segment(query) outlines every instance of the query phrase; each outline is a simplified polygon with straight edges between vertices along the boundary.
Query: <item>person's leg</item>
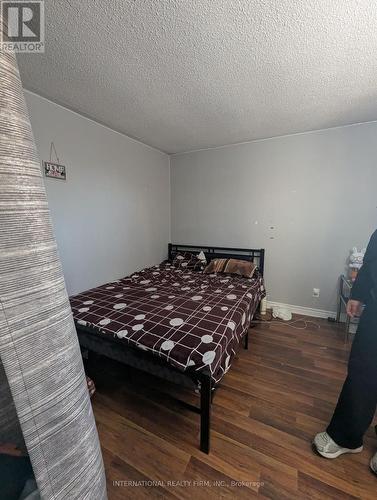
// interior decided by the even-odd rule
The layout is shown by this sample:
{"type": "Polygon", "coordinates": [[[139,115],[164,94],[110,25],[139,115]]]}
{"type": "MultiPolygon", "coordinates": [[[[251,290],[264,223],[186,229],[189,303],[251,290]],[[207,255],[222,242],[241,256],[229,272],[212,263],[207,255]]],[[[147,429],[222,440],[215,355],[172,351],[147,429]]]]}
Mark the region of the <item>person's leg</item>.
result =
{"type": "Polygon", "coordinates": [[[348,366],[348,375],[342,390],[332,419],[327,429],[328,434],[336,444],[344,448],[353,449],[362,446],[363,436],[371,423],[376,410],[377,398],[377,309],[372,305],[367,307],[363,314],[353,343],[348,366]]]}

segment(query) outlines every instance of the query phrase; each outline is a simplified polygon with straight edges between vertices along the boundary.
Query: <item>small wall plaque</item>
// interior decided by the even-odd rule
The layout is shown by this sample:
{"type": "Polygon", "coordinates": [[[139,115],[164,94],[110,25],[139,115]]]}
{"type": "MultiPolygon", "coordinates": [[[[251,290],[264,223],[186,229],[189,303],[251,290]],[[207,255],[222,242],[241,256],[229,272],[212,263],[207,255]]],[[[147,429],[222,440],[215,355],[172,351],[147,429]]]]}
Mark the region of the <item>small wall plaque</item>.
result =
{"type": "Polygon", "coordinates": [[[44,173],[45,177],[46,177],[63,180],[65,181],[67,177],[66,174],[66,166],[55,163],[45,161],[43,162],[44,166],[44,173]]]}

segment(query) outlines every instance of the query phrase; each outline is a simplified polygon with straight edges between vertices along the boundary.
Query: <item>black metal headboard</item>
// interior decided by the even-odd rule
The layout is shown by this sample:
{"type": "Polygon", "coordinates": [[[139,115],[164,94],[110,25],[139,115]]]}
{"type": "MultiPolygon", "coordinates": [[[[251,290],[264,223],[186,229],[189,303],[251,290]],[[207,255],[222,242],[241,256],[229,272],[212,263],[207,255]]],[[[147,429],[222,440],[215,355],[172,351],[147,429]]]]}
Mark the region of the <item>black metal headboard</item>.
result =
{"type": "Polygon", "coordinates": [[[264,273],[264,267],[265,249],[247,249],[237,248],[217,247],[213,247],[205,245],[185,245],[168,243],[168,257],[171,262],[178,252],[189,252],[194,254],[198,254],[203,251],[208,261],[209,261],[215,258],[229,258],[253,261],[257,266],[263,276],[264,273]]]}

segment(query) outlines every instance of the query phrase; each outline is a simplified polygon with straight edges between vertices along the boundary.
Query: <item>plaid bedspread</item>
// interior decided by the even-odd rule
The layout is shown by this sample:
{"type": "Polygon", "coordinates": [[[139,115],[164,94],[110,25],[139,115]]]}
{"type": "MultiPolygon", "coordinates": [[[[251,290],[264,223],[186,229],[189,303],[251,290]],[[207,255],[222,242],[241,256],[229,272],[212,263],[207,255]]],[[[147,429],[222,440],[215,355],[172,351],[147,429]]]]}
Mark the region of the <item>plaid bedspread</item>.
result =
{"type": "Polygon", "coordinates": [[[198,271],[189,271],[176,268],[166,261],[158,266],[145,269],[130,276],[85,292],[70,298],[75,324],[90,327],[93,334],[110,335],[119,341],[131,344],[137,348],[148,351],[181,370],[208,370],[214,383],[218,383],[228,370],[239,343],[248,330],[251,319],[260,301],[265,295],[263,279],[258,273],[250,279],[233,275],[215,274],[204,274],[198,271]]]}

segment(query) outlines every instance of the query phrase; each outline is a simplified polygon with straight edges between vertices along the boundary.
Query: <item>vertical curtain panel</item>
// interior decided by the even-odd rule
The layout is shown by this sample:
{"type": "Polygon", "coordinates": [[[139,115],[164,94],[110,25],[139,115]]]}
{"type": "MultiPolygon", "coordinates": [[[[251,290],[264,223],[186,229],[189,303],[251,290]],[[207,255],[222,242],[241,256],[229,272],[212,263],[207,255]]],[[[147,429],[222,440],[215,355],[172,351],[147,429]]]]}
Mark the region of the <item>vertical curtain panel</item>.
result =
{"type": "Polygon", "coordinates": [[[42,499],[80,499],[101,500],[107,498],[103,462],[95,423],[86,384],[83,365],[51,222],[41,170],[27,111],[15,56],[0,50],[0,356],[42,499]]]}

